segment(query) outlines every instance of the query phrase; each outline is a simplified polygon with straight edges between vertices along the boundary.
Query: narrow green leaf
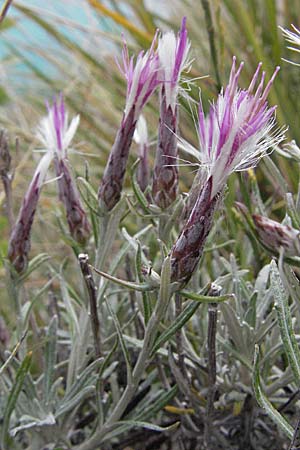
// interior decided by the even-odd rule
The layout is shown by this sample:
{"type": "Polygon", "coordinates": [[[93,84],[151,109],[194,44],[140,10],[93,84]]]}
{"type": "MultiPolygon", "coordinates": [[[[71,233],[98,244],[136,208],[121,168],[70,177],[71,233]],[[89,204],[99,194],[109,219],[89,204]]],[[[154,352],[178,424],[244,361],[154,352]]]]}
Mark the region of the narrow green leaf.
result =
{"type": "Polygon", "coordinates": [[[271,261],[271,288],[273,292],[275,302],[275,306],[278,316],[278,322],[280,329],[281,336],[286,354],[298,386],[300,385],[300,351],[295,336],[292,324],[292,320],[288,300],[288,295],[284,287],[275,261],[271,261]]]}
{"type": "Polygon", "coordinates": [[[90,386],[86,386],[75,395],[67,400],[63,401],[59,407],[56,411],[54,415],[56,419],[65,414],[69,411],[72,410],[74,413],[74,409],[80,406],[81,403],[87,398],[91,396],[94,397],[95,395],[95,385],[88,385],[90,386]]]}
{"type": "Polygon", "coordinates": [[[137,200],[140,205],[146,214],[151,214],[151,210],[150,212],[148,205],[148,202],[137,181],[136,174],[136,169],[140,161],[139,158],[132,166],[130,172],[132,187],[137,200]]]}
{"type": "Polygon", "coordinates": [[[150,430],[159,432],[175,430],[176,429],[180,426],[180,422],[176,422],[173,424],[169,426],[163,427],[153,424],[147,422],[132,420],[126,420],[118,422],[117,421],[116,425],[130,425],[130,428],[134,427],[143,428],[150,430]]]}
{"type": "Polygon", "coordinates": [[[158,300],[155,307],[154,314],[156,314],[158,321],[162,318],[168,306],[171,296],[172,291],[171,288],[171,259],[168,255],[164,260],[162,267],[161,274],[161,280],[158,300]]]}
{"type": "Polygon", "coordinates": [[[18,283],[22,283],[28,278],[30,274],[36,270],[44,263],[50,259],[50,257],[49,255],[45,253],[41,253],[35,257],[29,262],[27,270],[23,274],[18,277],[18,283]]]}
{"type": "Polygon", "coordinates": [[[156,341],[153,350],[152,348],[151,356],[166,342],[175,334],[177,330],[181,329],[184,325],[194,314],[200,305],[200,302],[194,302],[190,302],[188,306],[180,313],[176,319],[168,329],[161,334],[156,341]]]}
{"type": "Polygon", "coordinates": [[[127,372],[127,384],[130,384],[132,381],[132,370],[129,352],[128,352],[123,336],[120,324],[116,314],[112,308],[111,307],[108,301],[106,299],[106,304],[113,321],[117,332],[118,337],[121,347],[126,364],[127,372]]]}
{"type": "Polygon", "coordinates": [[[275,409],[271,403],[266,397],[262,390],[261,385],[259,369],[259,347],[257,344],[255,347],[254,363],[253,380],[253,386],[256,398],[258,403],[266,412],[269,416],[280,429],[286,434],[289,439],[292,439],[294,431],[293,429],[283,416],[275,409]]]}
{"type": "MultiPolygon", "coordinates": [[[[135,261],[137,276],[140,283],[144,282],[143,281],[142,270],[142,251],[140,243],[138,241],[138,246],[137,248],[135,261]]],[[[142,292],[142,299],[143,303],[144,317],[145,324],[146,326],[148,322],[151,314],[151,308],[149,294],[146,292],[142,292]]]]}
{"type": "Polygon", "coordinates": [[[52,386],[53,385],[55,366],[57,358],[57,329],[58,321],[57,316],[54,316],[49,325],[48,330],[46,335],[45,356],[44,384],[44,402],[46,407],[49,406],[49,402],[51,401],[50,395],[52,386]]]}
{"type": "Polygon", "coordinates": [[[26,355],[26,356],[17,372],[15,383],[13,385],[6,404],[4,412],[2,428],[2,434],[1,438],[2,446],[5,450],[9,448],[9,435],[8,430],[11,416],[14,410],[26,376],[30,368],[32,356],[32,351],[26,355]]]}
{"type": "Polygon", "coordinates": [[[187,291],[188,290],[181,290],[180,293],[183,297],[202,303],[220,303],[229,300],[234,299],[234,294],[228,294],[221,296],[218,297],[203,295],[187,291]]]}
{"type": "Polygon", "coordinates": [[[113,282],[117,284],[132,290],[140,291],[141,292],[150,291],[154,289],[154,287],[148,284],[144,283],[139,284],[123,280],[120,279],[101,271],[101,270],[96,269],[94,266],[90,265],[91,269],[95,271],[96,273],[113,282]]]}

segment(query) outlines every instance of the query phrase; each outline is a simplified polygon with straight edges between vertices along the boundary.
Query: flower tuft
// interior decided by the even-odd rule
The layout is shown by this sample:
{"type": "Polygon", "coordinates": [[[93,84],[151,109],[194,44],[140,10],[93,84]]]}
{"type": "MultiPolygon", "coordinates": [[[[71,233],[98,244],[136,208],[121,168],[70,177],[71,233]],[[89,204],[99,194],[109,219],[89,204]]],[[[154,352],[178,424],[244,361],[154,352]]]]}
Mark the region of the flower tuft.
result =
{"type": "Polygon", "coordinates": [[[80,117],[79,115],[75,116],[69,123],[68,112],[65,108],[63,96],[64,95],[60,94],[59,100],[54,99],[53,105],[51,107],[47,101],[47,105],[48,115],[43,118],[38,126],[36,135],[47,151],[51,152],[60,159],[67,157],[66,153],[71,144],[73,138],[79,125],[80,117]]]}
{"type": "Polygon", "coordinates": [[[228,177],[232,172],[245,170],[255,166],[260,159],[270,151],[284,139],[284,130],[273,132],[275,121],[275,113],[276,107],[268,107],[267,96],[280,67],[275,68],[274,73],[264,89],[265,71],[258,80],[261,67],[260,62],[248,88],[242,90],[238,88],[238,80],[243,66],[243,62],[236,70],[236,60],[234,56],[228,86],[219,95],[216,103],[211,106],[208,116],[204,116],[202,104],[199,104],[199,127],[200,155],[201,163],[209,167],[208,175],[213,177],[212,197],[221,191],[228,177]]]}
{"type": "Polygon", "coordinates": [[[173,31],[166,32],[160,37],[158,45],[158,53],[160,65],[161,76],[163,80],[163,84],[166,101],[166,107],[171,106],[173,112],[175,112],[179,87],[179,82],[182,71],[186,70],[190,65],[190,61],[188,60],[188,56],[190,48],[190,43],[187,36],[188,35],[186,27],[186,17],[184,17],[182,21],[181,28],[176,38],[173,31]]]}
{"type": "Polygon", "coordinates": [[[132,109],[134,108],[134,121],[137,120],[142,109],[156,88],[161,82],[159,78],[159,60],[157,52],[155,49],[158,34],[158,30],[157,30],[150,48],[147,52],[141,51],[138,55],[134,65],[134,55],[130,58],[126,41],[123,38],[123,47],[122,54],[123,68],[117,63],[120,70],[127,80],[127,90],[125,112],[124,110],[125,115],[124,119],[126,119],[132,109]]]}

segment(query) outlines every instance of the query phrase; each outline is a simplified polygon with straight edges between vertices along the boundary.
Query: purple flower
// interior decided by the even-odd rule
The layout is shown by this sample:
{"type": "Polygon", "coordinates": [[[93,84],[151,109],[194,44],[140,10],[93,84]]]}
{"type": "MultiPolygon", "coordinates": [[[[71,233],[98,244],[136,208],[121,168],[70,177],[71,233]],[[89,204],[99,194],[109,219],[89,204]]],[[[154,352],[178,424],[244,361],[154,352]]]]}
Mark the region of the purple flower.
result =
{"type": "Polygon", "coordinates": [[[126,119],[132,109],[134,109],[134,120],[136,121],[145,104],[156,88],[161,82],[159,78],[159,60],[157,52],[154,48],[156,45],[158,30],[155,35],[150,48],[145,54],[144,50],[139,53],[134,64],[134,56],[129,58],[128,48],[125,39],[122,52],[123,68],[119,65],[120,70],[124,75],[127,81],[127,89],[126,102],[124,114],[124,119],[126,119]]]}
{"type": "Polygon", "coordinates": [[[208,116],[205,118],[201,102],[199,106],[199,122],[200,160],[202,164],[208,166],[208,177],[212,176],[213,180],[212,191],[212,197],[222,190],[228,177],[232,172],[245,170],[255,166],[261,157],[281,141],[284,137],[282,132],[271,134],[275,124],[275,107],[269,107],[267,101],[268,94],[278,71],[278,66],[264,90],[265,71],[262,73],[260,81],[255,89],[261,67],[260,62],[247,90],[241,90],[237,87],[240,73],[243,67],[243,62],[236,71],[236,58],[234,57],[228,86],[219,95],[216,103],[211,106],[208,116]]]}
{"type": "Polygon", "coordinates": [[[171,31],[163,34],[159,40],[158,51],[162,84],[160,99],[160,114],[157,150],[153,178],[152,193],[155,203],[163,209],[171,205],[176,198],[178,185],[177,148],[177,132],[178,120],[177,101],[180,77],[182,72],[190,63],[187,61],[190,44],[187,38],[186,22],[186,18],[183,18],[180,31],[177,36],[171,31]]]}
{"type": "Polygon", "coordinates": [[[247,169],[256,165],[259,159],[284,138],[283,131],[271,134],[275,123],[275,107],[268,107],[267,97],[275,77],[279,69],[278,66],[264,90],[265,73],[263,73],[256,89],[261,65],[260,63],[247,90],[238,89],[238,80],[243,66],[242,62],[236,71],[236,61],[234,57],[228,86],[219,95],[216,103],[211,106],[207,116],[205,118],[201,102],[199,106],[199,119],[200,163],[207,167],[207,177],[188,218],[171,252],[172,260],[172,277],[173,281],[187,282],[192,275],[200,259],[205,241],[211,228],[213,216],[220,194],[223,190],[229,175],[235,171],[247,169]]]}
{"type": "Polygon", "coordinates": [[[90,226],[87,219],[87,216],[83,208],[79,193],[70,171],[67,158],[68,158],[67,152],[79,124],[79,115],[73,118],[69,124],[68,113],[65,108],[62,94],[59,101],[54,100],[53,105],[47,105],[48,111],[48,116],[43,119],[38,129],[38,136],[48,152],[54,156],[55,166],[59,192],[59,197],[65,207],[68,224],[71,235],[77,242],[82,243],[87,239],[90,233],[90,226]]]}
{"type": "Polygon", "coordinates": [[[171,31],[164,33],[159,40],[158,47],[158,52],[160,67],[160,75],[163,81],[162,88],[163,88],[166,101],[166,108],[172,107],[171,108],[174,114],[175,113],[179,88],[179,84],[181,73],[185,70],[187,70],[191,63],[188,59],[188,56],[190,48],[190,42],[188,41],[186,25],[186,17],[184,17],[182,21],[181,28],[177,36],[171,31]]]}
{"type": "Polygon", "coordinates": [[[126,103],[123,118],[108,159],[101,183],[99,188],[98,195],[100,206],[110,211],[118,202],[121,195],[127,162],[130,148],[136,124],[142,109],[156,88],[161,82],[159,78],[159,61],[157,53],[154,49],[157,37],[156,33],[151,46],[149,50],[145,53],[141,50],[134,64],[134,57],[129,58],[128,50],[125,40],[123,50],[123,69],[119,66],[127,81],[127,90],[126,103]]]}

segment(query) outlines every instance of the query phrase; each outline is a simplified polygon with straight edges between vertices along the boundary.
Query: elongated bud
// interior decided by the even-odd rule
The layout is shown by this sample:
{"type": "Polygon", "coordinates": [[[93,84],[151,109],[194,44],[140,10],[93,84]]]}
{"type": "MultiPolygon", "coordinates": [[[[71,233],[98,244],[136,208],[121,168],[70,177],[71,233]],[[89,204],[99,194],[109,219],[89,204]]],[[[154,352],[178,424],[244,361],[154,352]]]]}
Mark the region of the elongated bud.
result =
{"type": "Polygon", "coordinates": [[[263,216],[259,215],[252,215],[253,221],[255,225],[258,237],[262,244],[275,253],[278,254],[280,247],[284,247],[285,255],[288,256],[300,256],[300,235],[299,231],[287,225],[283,225],[275,221],[263,216]]]}
{"type": "Polygon", "coordinates": [[[178,182],[177,151],[177,108],[176,106],[174,113],[171,106],[167,106],[166,97],[163,90],[161,103],[159,125],[158,141],[153,178],[152,193],[154,201],[160,208],[164,209],[170,206],[175,200],[177,196],[178,182]]]}
{"type": "Polygon", "coordinates": [[[79,193],[75,183],[70,172],[70,170],[65,160],[61,159],[55,158],[55,164],[56,174],[58,178],[57,182],[59,191],[59,197],[65,207],[67,220],[70,232],[73,238],[83,245],[90,235],[90,227],[86,213],[83,208],[79,193]]]}
{"type": "Polygon", "coordinates": [[[121,196],[129,152],[136,124],[134,109],[133,107],[128,115],[123,117],[120,129],[118,131],[112,148],[109,157],[98,192],[98,197],[100,206],[110,210],[117,204],[121,196]]]}
{"type": "Polygon", "coordinates": [[[42,186],[46,176],[48,168],[52,159],[52,154],[46,153],[40,162],[38,166],[28,189],[26,193],[15,224],[10,237],[8,248],[8,257],[17,272],[20,273],[27,269],[28,261],[28,257],[31,246],[31,229],[42,186]]]}
{"type": "Polygon", "coordinates": [[[121,195],[129,152],[136,124],[140,114],[144,106],[156,88],[161,82],[158,77],[159,62],[157,53],[154,49],[157,37],[156,33],[150,48],[146,53],[140,52],[134,65],[134,58],[129,56],[126,43],[124,40],[123,55],[123,68],[119,67],[127,81],[127,88],[126,103],[121,125],[119,129],[109,156],[101,183],[98,191],[98,195],[100,207],[110,211],[116,204],[119,200],[121,195]]]}
{"type": "Polygon", "coordinates": [[[161,90],[160,111],[158,142],[153,176],[152,193],[154,201],[160,208],[164,209],[168,207],[173,203],[177,196],[178,182],[178,172],[177,159],[178,155],[177,144],[177,131],[178,117],[177,98],[179,90],[179,84],[182,71],[190,64],[187,61],[190,44],[187,38],[186,22],[186,18],[183,18],[181,28],[177,38],[172,31],[163,34],[159,41],[158,48],[161,75],[163,82],[161,90]]]}
{"type": "Polygon", "coordinates": [[[214,212],[219,198],[218,194],[211,199],[212,183],[211,177],[206,183],[200,195],[197,200],[191,213],[180,234],[171,251],[172,279],[173,282],[187,283],[194,272],[200,259],[206,239],[211,229],[214,212]]]}

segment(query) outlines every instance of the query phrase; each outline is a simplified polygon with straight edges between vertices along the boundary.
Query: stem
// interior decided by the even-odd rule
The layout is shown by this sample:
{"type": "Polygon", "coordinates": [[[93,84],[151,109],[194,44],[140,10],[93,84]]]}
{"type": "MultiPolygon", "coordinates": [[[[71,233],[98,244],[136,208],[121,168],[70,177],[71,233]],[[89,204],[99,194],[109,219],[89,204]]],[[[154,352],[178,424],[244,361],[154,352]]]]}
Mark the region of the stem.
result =
{"type": "MultiPolygon", "coordinates": [[[[214,412],[214,402],[216,390],[216,342],[217,320],[217,307],[218,307],[217,303],[213,303],[209,305],[208,312],[208,336],[207,340],[208,352],[208,392],[206,408],[206,417],[204,433],[204,441],[207,449],[212,449],[211,440],[212,417],[214,412]]],[[[209,295],[214,296],[220,296],[220,286],[212,285],[209,295]]]]}
{"type": "Polygon", "coordinates": [[[97,307],[97,300],[96,287],[94,281],[88,262],[88,254],[80,254],[78,257],[81,269],[85,282],[89,296],[90,310],[91,316],[91,323],[94,341],[95,355],[97,359],[102,355],[101,347],[100,324],[98,316],[97,307]]]}
{"type": "Polygon", "coordinates": [[[289,448],[289,450],[296,450],[299,448],[300,444],[300,417],[298,417],[294,432],[293,438],[291,444],[289,448]]]}
{"type": "MultiPolygon", "coordinates": [[[[184,353],[182,339],[182,331],[180,328],[176,333],[177,355],[178,353],[178,365],[181,371],[183,376],[186,376],[186,369],[184,361],[184,353]]],[[[175,292],[175,310],[176,318],[181,314],[182,310],[182,304],[181,297],[179,292],[175,292]]]]}

